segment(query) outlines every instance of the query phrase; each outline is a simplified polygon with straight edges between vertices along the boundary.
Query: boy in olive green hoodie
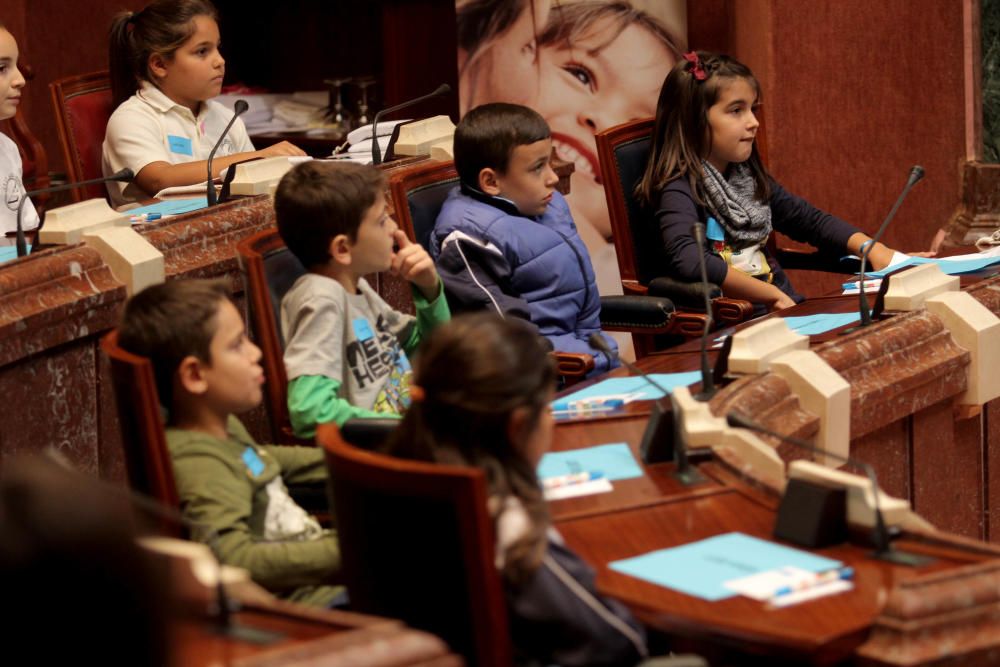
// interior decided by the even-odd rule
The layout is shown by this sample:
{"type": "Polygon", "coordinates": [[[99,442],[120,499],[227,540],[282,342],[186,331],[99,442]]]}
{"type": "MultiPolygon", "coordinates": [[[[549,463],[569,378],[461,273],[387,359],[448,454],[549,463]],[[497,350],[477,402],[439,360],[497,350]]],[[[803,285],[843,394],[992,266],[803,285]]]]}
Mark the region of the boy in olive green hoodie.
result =
{"type": "Polygon", "coordinates": [[[258,445],[235,416],[260,405],[264,379],[259,350],[247,337],[242,319],[222,281],[173,281],[147,288],[127,302],[119,335],[120,347],[151,360],[161,401],[168,410],[166,434],[183,514],[191,525],[192,538],[210,545],[223,563],[248,569],[253,580],[285,599],[328,607],[342,598],[343,589],[330,584],[341,564],[336,535],[324,529],[290,497],[285,484],[324,484],[327,476],[320,448],[258,445]]]}

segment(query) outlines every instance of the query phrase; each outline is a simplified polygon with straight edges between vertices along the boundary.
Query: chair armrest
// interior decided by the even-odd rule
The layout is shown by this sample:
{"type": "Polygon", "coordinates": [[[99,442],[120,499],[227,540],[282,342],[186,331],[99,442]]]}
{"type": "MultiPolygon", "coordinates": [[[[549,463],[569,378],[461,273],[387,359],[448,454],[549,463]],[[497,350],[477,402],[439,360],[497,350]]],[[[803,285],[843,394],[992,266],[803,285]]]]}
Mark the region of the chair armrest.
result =
{"type": "Polygon", "coordinates": [[[359,418],[348,419],[341,428],[341,436],[343,440],[358,448],[370,451],[375,451],[385,442],[388,437],[398,426],[401,421],[397,418],[359,418]]]}
{"type": "Polygon", "coordinates": [[[557,365],[557,373],[564,378],[564,382],[566,386],[573,384],[583,379],[594,367],[594,360],[593,356],[585,353],[553,352],[557,365]]]}
{"type": "Polygon", "coordinates": [[[600,319],[603,330],[623,330],[628,331],[650,329],[662,329],[670,324],[675,308],[671,300],[667,298],[655,296],[604,296],[600,298],[601,308],[600,319]]]}
{"type": "MultiPolygon", "coordinates": [[[[653,279],[648,286],[650,295],[670,298],[678,308],[685,308],[704,311],[704,292],[703,283],[699,282],[686,283],[664,276],[653,279]]],[[[709,298],[713,299],[723,296],[720,286],[708,282],[709,298]]]]}
{"type": "Polygon", "coordinates": [[[778,249],[775,254],[777,262],[784,270],[808,270],[842,274],[853,274],[860,272],[860,260],[853,257],[839,257],[815,251],[807,251],[792,249],[778,249]]]}

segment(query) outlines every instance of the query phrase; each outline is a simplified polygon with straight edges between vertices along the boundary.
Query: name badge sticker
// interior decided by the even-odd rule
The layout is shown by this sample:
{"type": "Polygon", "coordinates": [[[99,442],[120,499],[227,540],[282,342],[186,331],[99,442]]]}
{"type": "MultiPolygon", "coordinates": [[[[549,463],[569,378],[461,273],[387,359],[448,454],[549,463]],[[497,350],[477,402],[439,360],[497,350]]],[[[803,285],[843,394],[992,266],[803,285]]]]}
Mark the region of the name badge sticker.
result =
{"type": "Polygon", "coordinates": [[[192,142],[189,138],[173,135],[168,135],[167,138],[170,151],[174,153],[190,156],[193,156],[193,149],[192,142]]]}
{"type": "Polygon", "coordinates": [[[369,322],[363,318],[358,318],[351,321],[355,336],[360,341],[365,341],[374,337],[374,333],[371,328],[369,322]]]}
{"type": "Polygon", "coordinates": [[[242,459],[251,475],[252,477],[257,477],[264,471],[265,465],[255,450],[251,447],[247,447],[242,454],[242,459]]]}

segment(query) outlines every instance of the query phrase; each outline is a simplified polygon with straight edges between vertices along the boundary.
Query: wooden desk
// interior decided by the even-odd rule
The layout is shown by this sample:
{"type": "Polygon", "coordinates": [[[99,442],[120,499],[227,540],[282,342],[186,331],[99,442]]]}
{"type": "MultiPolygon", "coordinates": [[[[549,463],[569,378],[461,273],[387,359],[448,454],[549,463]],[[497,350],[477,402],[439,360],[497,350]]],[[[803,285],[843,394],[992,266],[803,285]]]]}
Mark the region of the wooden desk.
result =
{"type": "Polygon", "coordinates": [[[432,663],[441,667],[460,667],[462,659],[450,653],[444,642],[430,634],[408,628],[398,621],[354,613],[303,608],[297,605],[277,601],[246,606],[232,616],[235,624],[278,634],[275,642],[268,644],[257,644],[224,636],[212,624],[210,619],[188,618],[176,623],[172,633],[173,664],[185,667],[219,667],[227,664],[236,667],[274,667],[292,664],[348,664],[356,666],[399,667],[432,663]]]}
{"type": "MultiPolygon", "coordinates": [[[[615,482],[613,492],[549,503],[553,521],[569,545],[597,569],[597,584],[601,592],[625,602],[656,635],[664,635],[675,649],[701,653],[714,664],[752,664],[896,664],[889,657],[906,657],[904,664],[927,664],[943,645],[959,656],[955,665],[991,664],[989,655],[979,650],[980,645],[1000,648],[997,587],[1000,582],[1000,550],[944,533],[906,536],[895,543],[901,549],[933,555],[937,560],[919,569],[901,567],[869,559],[869,547],[846,544],[816,551],[855,567],[854,590],[784,609],[768,609],[766,605],[740,596],[717,602],[705,601],[610,570],[610,562],[734,531],[770,540],[779,498],[715,460],[698,466],[707,479],[705,484],[684,488],[672,477],[673,463],[644,466],[644,477],[615,482]],[[922,610],[913,605],[912,598],[928,601],[922,610]]],[[[615,441],[628,441],[636,456],[645,418],[635,416],[558,425],[553,449],[562,450],[615,441]]]]}

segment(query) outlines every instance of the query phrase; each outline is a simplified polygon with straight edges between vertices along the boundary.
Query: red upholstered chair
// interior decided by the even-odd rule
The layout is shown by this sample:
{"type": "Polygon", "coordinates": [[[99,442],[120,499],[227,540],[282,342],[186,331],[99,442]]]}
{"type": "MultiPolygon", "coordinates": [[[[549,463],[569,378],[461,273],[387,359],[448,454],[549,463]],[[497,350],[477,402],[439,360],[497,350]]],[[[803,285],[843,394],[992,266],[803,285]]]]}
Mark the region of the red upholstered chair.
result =
{"type": "MultiPolygon", "coordinates": [[[[109,358],[117,403],[127,473],[130,486],[134,491],[154,499],[178,513],[180,508],[171,459],[167,447],[162,413],[151,362],[146,358],[127,352],[118,345],[118,331],[114,330],[101,339],[101,348],[109,358]]],[[[164,534],[182,538],[185,532],[175,520],[160,518],[159,523],[164,534]]]]}
{"type": "MultiPolygon", "coordinates": [[[[366,451],[345,442],[335,424],[323,424],[318,427],[317,441],[324,448],[329,471],[342,557],[342,570],[354,610],[400,619],[412,627],[428,631],[443,639],[471,665],[482,667],[509,667],[513,663],[505,601],[494,559],[493,523],[487,509],[487,483],[480,469],[404,460],[366,451]]],[[[350,437],[351,420],[345,424],[345,437],[350,437]]]]}
{"type": "MultiPolygon", "coordinates": [[[[109,77],[107,70],[65,78],[52,82],[50,88],[59,134],[63,149],[67,169],[68,179],[72,182],[102,177],[102,148],[108,121],[113,111],[109,77]]],[[[101,183],[83,188],[77,188],[70,191],[76,202],[87,199],[107,197],[106,187],[101,183]]]]}

